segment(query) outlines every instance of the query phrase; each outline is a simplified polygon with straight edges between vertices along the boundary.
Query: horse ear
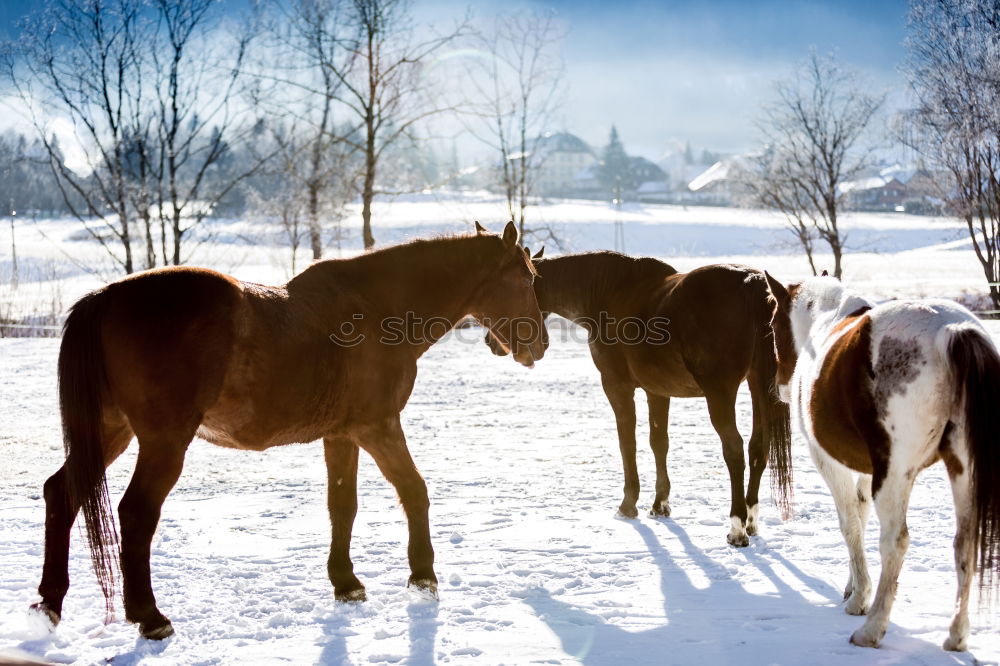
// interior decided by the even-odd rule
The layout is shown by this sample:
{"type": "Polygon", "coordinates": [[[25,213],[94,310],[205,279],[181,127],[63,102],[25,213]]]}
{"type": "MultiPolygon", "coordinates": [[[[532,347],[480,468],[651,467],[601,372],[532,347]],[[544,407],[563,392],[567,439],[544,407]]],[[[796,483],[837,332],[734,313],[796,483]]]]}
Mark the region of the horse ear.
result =
{"type": "Polygon", "coordinates": [[[764,274],[768,286],[768,290],[774,299],[778,310],[787,310],[791,302],[791,297],[787,289],[778,281],[772,277],[766,270],[764,274]]]}
{"type": "Polygon", "coordinates": [[[479,235],[487,233],[488,233],[486,229],[482,226],[478,220],[476,220],[475,223],[475,228],[478,236],[479,235]]]}
{"type": "Polygon", "coordinates": [[[538,251],[538,252],[533,255],[532,259],[540,259],[543,257],[544,253],[544,246],[542,246],[538,251]]]}
{"type": "Polygon", "coordinates": [[[507,246],[512,247],[517,244],[518,236],[517,229],[513,221],[507,223],[504,229],[502,239],[507,246]]]}
{"type": "Polygon", "coordinates": [[[827,277],[830,275],[828,271],[825,269],[823,269],[821,273],[822,278],[823,277],[827,277]]]}

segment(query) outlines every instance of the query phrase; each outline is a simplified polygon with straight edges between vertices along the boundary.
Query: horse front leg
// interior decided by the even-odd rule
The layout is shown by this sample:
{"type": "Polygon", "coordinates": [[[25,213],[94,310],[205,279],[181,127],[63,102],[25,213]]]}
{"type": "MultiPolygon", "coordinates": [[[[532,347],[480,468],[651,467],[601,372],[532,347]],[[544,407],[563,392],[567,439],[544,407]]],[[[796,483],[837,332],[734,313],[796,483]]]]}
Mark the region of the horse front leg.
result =
{"type": "Polygon", "coordinates": [[[425,482],[416,468],[406,445],[405,437],[397,416],[360,428],[357,434],[358,444],[370,454],[387,480],[395,487],[408,521],[409,536],[408,553],[411,572],[407,585],[428,592],[436,599],[438,582],[433,570],[434,554],[430,538],[428,513],[429,501],[425,482]]]}
{"type": "Polygon", "coordinates": [[[816,444],[810,443],[810,452],[816,466],[831,492],[837,510],[840,529],[848,550],[849,560],[849,577],[844,593],[846,614],[863,615],[868,612],[868,602],[871,592],[871,584],[864,549],[864,532],[871,502],[871,476],[862,474],[855,486],[852,472],[831,457],[816,444]]]}
{"type": "Polygon", "coordinates": [[[653,517],[670,517],[669,497],[671,488],[667,465],[667,457],[669,449],[668,423],[669,417],[670,397],[651,394],[647,391],[650,433],[649,434],[650,446],[653,452],[656,468],[656,480],[655,495],[650,513],[653,517]]]}
{"type": "Polygon", "coordinates": [[[328,475],[328,507],[331,525],[331,544],[327,567],[329,578],[334,588],[335,599],[339,601],[364,601],[366,597],[365,587],[354,574],[350,551],[353,525],[357,511],[357,480],[359,449],[356,443],[347,437],[329,437],[324,439],[324,454],[328,475]]]}
{"type": "Polygon", "coordinates": [[[619,514],[630,519],[638,516],[636,505],[639,495],[640,485],[636,463],[636,441],[635,437],[636,419],[634,396],[634,387],[610,379],[606,375],[602,375],[602,384],[615,416],[624,476],[623,500],[619,508],[619,514]]]}
{"type": "Polygon", "coordinates": [[[717,387],[704,387],[711,421],[721,440],[724,459],[729,473],[731,485],[731,507],[730,512],[731,524],[727,539],[728,544],[737,547],[745,547],[749,545],[749,537],[746,530],[747,512],[746,499],[744,493],[745,457],[743,447],[743,441],[736,424],[735,405],[736,389],[717,387]]]}
{"type": "Polygon", "coordinates": [[[875,597],[864,625],[851,635],[851,642],[862,647],[877,647],[885,633],[897,590],[898,577],[909,542],[906,515],[909,498],[915,476],[919,469],[897,464],[893,465],[890,459],[890,467],[885,479],[875,495],[874,502],[880,525],[880,541],[879,545],[882,569],[875,597]]]}

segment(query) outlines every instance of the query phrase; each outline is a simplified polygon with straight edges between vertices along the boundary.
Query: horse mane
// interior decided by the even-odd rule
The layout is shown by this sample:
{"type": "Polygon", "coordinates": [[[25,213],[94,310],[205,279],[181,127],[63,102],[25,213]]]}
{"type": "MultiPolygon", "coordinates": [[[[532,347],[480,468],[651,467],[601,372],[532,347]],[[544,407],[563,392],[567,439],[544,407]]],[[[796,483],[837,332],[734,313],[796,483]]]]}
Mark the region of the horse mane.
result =
{"type": "Polygon", "coordinates": [[[315,262],[292,279],[289,284],[306,282],[317,277],[328,275],[332,269],[340,273],[350,273],[356,270],[371,274],[395,271],[411,262],[414,257],[419,256],[422,263],[427,262],[440,265],[455,265],[457,258],[468,259],[473,258],[480,263],[502,248],[502,238],[492,234],[454,234],[425,238],[419,238],[367,252],[354,257],[329,259],[315,262]]]}
{"type": "Polygon", "coordinates": [[[610,250],[596,251],[571,255],[575,261],[585,264],[590,268],[596,269],[599,274],[609,281],[615,281],[619,279],[632,279],[655,276],[669,276],[678,272],[675,268],[658,259],[650,257],[634,257],[610,250]]]}

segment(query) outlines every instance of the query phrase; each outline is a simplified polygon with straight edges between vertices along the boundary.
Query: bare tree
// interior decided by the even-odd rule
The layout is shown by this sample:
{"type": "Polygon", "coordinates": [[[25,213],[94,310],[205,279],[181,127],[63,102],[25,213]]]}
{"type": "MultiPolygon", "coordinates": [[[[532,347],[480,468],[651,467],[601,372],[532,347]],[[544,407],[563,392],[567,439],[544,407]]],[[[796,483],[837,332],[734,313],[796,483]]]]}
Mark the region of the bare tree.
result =
{"type": "Polygon", "coordinates": [[[232,37],[217,26],[212,25],[215,0],[152,0],[157,13],[157,39],[149,51],[155,79],[157,210],[161,226],[161,249],[163,262],[176,265],[183,262],[182,243],[188,233],[208,216],[216,205],[240,183],[259,169],[268,157],[258,155],[247,164],[224,164],[234,147],[250,139],[257,126],[246,107],[239,103],[238,86],[243,82],[245,58],[251,32],[245,26],[235,38],[235,43],[226,43],[232,37]]]}
{"type": "Polygon", "coordinates": [[[387,149],[401,139],[412,138],[411,132],[420,121],[456,108],[439,95],[440,90],[425,70],[429,61],[445,47],[466,33],[466,22],[461,23],[445,34],[421,38],[414,33],[408,0],[349,0],[349,22],[356,28],[348,48],[353,57],[350,67],[330,62],[330,70],[342,86],[340,100],[357,123],[357,137],[352,132],[346,139],[364,156],[361,171],[361,193],[364,248],[372,248],[375,242],[371,221],[373,200],[378,193],[377,182],[380,160],[387,149]]]}
{"type": "Polygon", "coordinates": [[[182,240],[233,188],[258,168],[262,160],[240,165],[223,165],[233,146],[245,140],[254,125],[246,119],[246,107],[234,104],[249,33],[241,34],[230,50],[225,48],[226,31],[210,22],[214,0],[54,0],[28,22],[18,45],[4,54],[4,69],[28,110],[69,210],[127,274],[137,267],[133,241],[144,234],[144,267],[183,262],[182,240]],[[70,167],[52,132],[52,120],[58,116],[69,118],[84,164],[70,167]],[[155,226],[158,221],[160,247],[157,253],[155,226]]]}
{"type": "Polygon", "coordinates": [[[945,194],[953,211],[965,221],[974,251],[986,278],[994,308],[1000,308],[1000,184],[1000,12],[1000,4],[987,0],[914,0],[909,17],[909,78],[918,106],[908,115],[908,143],[920,152],[931,165],[946,170],[952,177],[951,187],[945,194]]]}
{"type": "Polygon", "coordinates": [[[134,92],[141,88],[139,48],[142,31],[139,0],[57,0],[26,22],[20,41],[4,53],[3,64],[6,75],[23,102],[48,155],[49,163],[68,209],[107,252],[115,264],[129,274],[135,269],[131,239],[134,214],[129,193],[125,148],[139,101],[134,92]],[[84,163],[71,170],[52,132],[52,119],[57,115],[65,116],[72,125],[84,163]]]}
{"type": "Polygon", "coordinates": [[[775,101],[764,108],[758,125],[768,147],[747,165],[745,183],[752,201],[759,205],[779,211],[785,215],[808,256],[812,270],[816,271],[813,255],[815,240],[825,241],[833,256],[833,274],[840,278],[846,238],[839,220],[844,194],[842,184],[858,176],[870,161],[873,146],[864,144],[868,129],[883,103],[886,95],[867,93],[857,74],[843,69],[831,56],[823,57],[814,53],[791,79],[777,84],[775,101]]]}
{"type": "Polygon", "coordinates": [[[471,128],[472,134],[495,150],[499,161],[500,180],[505,193],[510,219],[517,222],[522,240],[538,230],[526,229],[526,210],[534,188],[537,171],[543,166],[546,156],[540,153],[541,141],[563,99],[563,82],[564,66],[560,51],[564,32],[552,13],[500,16],[474,37],[489,58],[477,61],[468,80],[474,84],[473,115],[479,121],[471,128]]]}
{"type": "Polygon", "coordinates": [[[340,233],[339,223],[354,188],[356,171],[350,163],[356,148],[340,134],[344,124],[338,127],[336,113],[342,110],[338,98],[342,88],[341,76],[348,76],[357,59],[349,49],[351,27],[347,23],[344,0],[294,0],[290,3],[276,1],[266,30],[267,40],[261,52],[263,62],[258,63],[257,71],[259,86],[255,93],[255,104],[269,115],[269,126],[279,151],[278,158],[283,172],[290,182],[281,188],[284,193],[279,199],[290,204],[293,197],[300,197],[305,201],[304,218],[313,259],[318,261],[323,255],[324,221],[337,221],[336,237],[339,243],[340,233]]]}

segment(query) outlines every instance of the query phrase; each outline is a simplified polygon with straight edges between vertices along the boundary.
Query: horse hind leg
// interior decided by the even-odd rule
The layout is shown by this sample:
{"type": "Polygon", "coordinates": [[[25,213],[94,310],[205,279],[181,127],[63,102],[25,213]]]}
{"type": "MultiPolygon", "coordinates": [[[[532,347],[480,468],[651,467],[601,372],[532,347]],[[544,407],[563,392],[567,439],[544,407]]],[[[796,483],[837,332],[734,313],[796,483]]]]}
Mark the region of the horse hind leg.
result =
{"type": "Polygon", "coordinates": [[[121,544],[121,559],[125,613],[128,621],[138,624],[140,633],[143,637],[156,640],[166,638],[174,633],[171,623],[158,609],[152,589],[150,574],[150,558],[151,544],[160,516],[162,504],[180,476],[187,447],[194,435],[196,424],[172,434],[139,432],[139,453],[133,476],[119,505],[119,513],[122,537],[121,544]]]}
{"type": "Polygon", "coordinates": [[[769,443],[765,434],[763,400],[768,399],[760,391],[756,377],[752,376],[750,380],[751,393],[753,406],[753,423],[751,436],[747,447],[748,453],[750,470],[746,494],[747,516],[746,529],[748,536],[756,536],[758,532],[759,492],[760,483],[767,464],[769,443]]]}
{"type": "Polygon", "coordinates": [[[950,627],[949,636],[942,645],[945,650],[956,651],[965,651],[970,630],[968,610],[971,586],[976,570],[976,544],[974,503],[965,435],[957,428],[949,426],[942,441],[941,451],[951,484],[956,516],[956,532],[954,542],[954,555],[957,578],[957,591],[954,615],[950,627]]]}
{"type": "Polygon", "coordinates": [[[747,512],[746,500],[744,492],[745,459],[743,447],[743,441],[736,424],[735,405],[736,389],[709,388],[704,386],[711,421],[721,440],[724,459],[728,469],[731,485],[731,507],[730,511],[731,527],[726,542],[735,547],[745,547],[749,545],[749,537],[746,530],[747,512]]]}
{"type": "MultiPolygon", "coordinates": [[[[66,468],[64,464],[57,472],[47,479],[43,487],[43,494],[46,506],[44,560],[42,576],[38,591],[42,599],[31,606],[32,610],[42,615],[55,627],[61,619],[63,602],[69,586],[68,561],[72,526],[80,509],[79,503],[71,502],[67,490],[66,468]]],[[[109,413],[105,416],[103,431],[108,434],[103,445],[105,469],[127,448],[134,434],[121,413],[109,413]]]]}

